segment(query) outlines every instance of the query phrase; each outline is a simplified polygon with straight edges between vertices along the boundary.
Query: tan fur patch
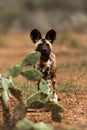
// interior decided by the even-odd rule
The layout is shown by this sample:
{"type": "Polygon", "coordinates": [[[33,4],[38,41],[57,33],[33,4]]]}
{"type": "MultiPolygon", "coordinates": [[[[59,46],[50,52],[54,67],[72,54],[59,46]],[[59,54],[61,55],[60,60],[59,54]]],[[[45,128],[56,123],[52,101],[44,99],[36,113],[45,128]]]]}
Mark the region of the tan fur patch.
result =
{"type": "MultiPolygon", "coordinates": [[[[35,43],[35,47],[37,47],[41,42],[42,44],[42,40],[41,39],[35,43]]],[[[49,43],[49,45],[52,51],[52,47],[51,43],[47,40],[45,40],[48,45],[49,43]]]]}
{"type": "Polygon", "coordinates": [[[46,39],[46,43],[49,44],[49,45],[52,51],[52,46],[50,42],[47,40],[46,39]]]}
{"type": "Polygon", "coordinates": [[[41,39],[39,40],[35,43],[35,47],[36,47],[42,42],[41,39]]]}

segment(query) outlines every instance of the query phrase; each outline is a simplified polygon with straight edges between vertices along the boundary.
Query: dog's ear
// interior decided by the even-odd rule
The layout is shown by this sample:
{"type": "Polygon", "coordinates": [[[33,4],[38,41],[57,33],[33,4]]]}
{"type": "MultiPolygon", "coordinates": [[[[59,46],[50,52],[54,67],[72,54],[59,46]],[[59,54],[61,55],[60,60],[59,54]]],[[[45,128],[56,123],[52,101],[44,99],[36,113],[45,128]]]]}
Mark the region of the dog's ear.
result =
{"type": "Polygon", "coordinates": [[[33,42],[34,43],[35,43],[42,38],[41,34],[37,29],[33,29],[30,34],[31,39],[33,42]]]}
{"type": "Polygon", "coordinates": [[[49,30],[46,35],[45,38],[46,39],[49,41],[51,42],[49,43],[53,43],[56,38],[56,31],[52,29],[53,30],[49,30]]]}

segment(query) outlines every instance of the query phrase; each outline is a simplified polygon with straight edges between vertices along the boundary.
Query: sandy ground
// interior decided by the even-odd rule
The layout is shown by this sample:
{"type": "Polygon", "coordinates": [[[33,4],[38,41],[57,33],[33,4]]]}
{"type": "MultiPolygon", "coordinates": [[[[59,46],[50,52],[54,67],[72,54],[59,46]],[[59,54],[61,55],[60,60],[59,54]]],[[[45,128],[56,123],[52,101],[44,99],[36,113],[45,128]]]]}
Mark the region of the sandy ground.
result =
{"type": "MultiPolygon", "coordinates": [[[[76,85],[87,85],[87,57],[86,50],[87,50],[86,46],[87,41],[87,37],[84,35],[79,34],[79,35],[73,37],[79,39],[84,47],[79,49],[74,48],[70,47],[67,44],[59,45],[57,40],[55,45],[54,43],[54,48],[53,50],[55,53],[57,57],[58,64],[57,79],[58,84],[60,83],[71,81],[76,85]],[[79,68],[79,65],[81,65],[82,69],[79,68]]],[[[28,113],[27,113],[26,117],[35,122],[43,121],[56,127],[57,126],[70,126],[78,123],[80,124],[83,122],[87,122],[87,90],[83,91],[78,91],[76,95],[74,92],[63,92],[63,91],[58,93],[59,98],[61,98],[61,101],[59,101],[60,104],[64,106],[64,112],[62,113],[63,117],[63,119],[61,123],[52,122],[49,111],[48,113],[41,112],[43,113],[38,112],[28,113]]],[[[28,53],[34,50],[34,46],[29,38],[28,34],[19,34],[17,35],[1,35],[0,38],[1,39],[0,42],[3,42],[4,46],[3,44],[0,48],[0,73],[3,75],[5,75],[6,71],[12,66],[18,64],[20,64],[24,56],[28,53]]],[[[2,112],[0,109],[0,114],[1,116],[0,121],[2,118],[2,112]]]]}

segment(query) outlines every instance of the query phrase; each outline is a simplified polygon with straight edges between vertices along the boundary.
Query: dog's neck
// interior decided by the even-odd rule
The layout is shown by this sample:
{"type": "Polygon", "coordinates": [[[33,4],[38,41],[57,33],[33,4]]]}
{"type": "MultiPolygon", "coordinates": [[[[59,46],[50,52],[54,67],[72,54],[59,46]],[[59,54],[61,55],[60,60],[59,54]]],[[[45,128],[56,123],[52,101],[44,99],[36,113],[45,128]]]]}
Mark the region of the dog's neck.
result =
{"type": "Polygon", "coordinates": [[[39,65],[42,66],[46,66],[46,65],[48,61],[44,61],[40,60],[39,65]]]}
{"type": "Polygon", "coordinates": [[[40,59],[39,63],[41,66],[45,66],[51,62],[52,62],[51,57],[52,54],[50,54],[49,57],[46,57],[46,60],[42,59],[40,59]]]}
{"type": "Polygon", "coordinates": [[[37,65],[36,63],[34,67],[42,71],[42,72],[47,71],[48,68],[55,70],[56,69],[56,65],[55,56],[53,53],[51,53],[48,60],[46,61],[41,61],[41,60],[37,62],[37,65]]]}
{"type": "Polygon", "coordinates": [[[49,54],[49,56],[47,55],[45,56],[44,54],[43,58],[41,55],[40,62],[42,63],[47,62],[49,60],[50,56],[49,54]]]}

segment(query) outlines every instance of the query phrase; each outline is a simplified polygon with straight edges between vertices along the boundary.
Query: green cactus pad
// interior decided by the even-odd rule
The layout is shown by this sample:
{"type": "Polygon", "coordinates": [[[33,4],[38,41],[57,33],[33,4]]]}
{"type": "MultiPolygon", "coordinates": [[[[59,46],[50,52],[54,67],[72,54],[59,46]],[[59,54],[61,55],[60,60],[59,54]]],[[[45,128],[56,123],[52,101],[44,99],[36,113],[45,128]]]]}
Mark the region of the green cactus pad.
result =
{"type": "Polygon", "coordinates": [[[42,93],[43,92],[44,94],[48,94],[49,88],[48,84],[47,83],[43,78],[40,83],[40,86],[39,87],[42,93]]]}
{"type": "Polygon", "coordinates": [[[61,114],[57,113],[56,111],[52,111],[51,116],[52,120],[56,122],[61,122],[62,118],[61,114]]]}
{"type": "Polygon", "coordinates": [[[58,113],[63,112],[64,109],[62,105],[60,105],[57,103],[53,101],[48,101],[46,104],[47,109],[54,112],[55,111],[58,113]]]}
{"type": "Polygon", "coordinates": [[[40,58],[40,53],[35,51],[31,53],[30,53],[25,57],[24,58],[21,64],[22,67],[25,67],[29,65],[35,65],[38,60],[39,62],[40,58]]]}
{"type": "Polygon", "coordinates": [[[35,69],[29,69],[24,71],[21,73],[21,74],[28,79],[32,81],[36,81],[41,80],[43,76],[41,72],[39,70],[35,69]]]}
{"type": "Polygon", "coordinates": [[[32,129],[34,124],[29,120],[28,119],[24,119],[19,121],[16,123],[16,129],[19,130],[31,130],[32,129]]]}
{"type": "Polygon", "coordinates": [[[18,100],[22,102],[22,92],[19,88],[15,87],[10,87],[9,89],[12,95],[16,97],[18,100]]]}
{"type": "Polygon", "coordinates": [[[16,105],[13,111],[13,118],[14,122],[24,118],[26,113],[26,108],[24,104],[23,104],[20,103],[16,105]]]}
{"type": "Polygon", "coordinates": [[[12,67],[11,67],[7,73],[8,76],[16,77],[17,76],[21,73],[21,66],[20,65],[16,65],[12,67]]]}
{"type": "Polygon", "coordinates": [[[53,130],[52,127],[42,122],[34,124],[34,123],[27,119],[23,119],[23,120],[18,121],[16,124],[15,128],[18,130],[53,130]]]}
{"type": "Polygon", "coordinates": [[[38,92],[32,95],[32,96],[28,98],[27,103],[28,108],[34,108],[38,109],[44,107],[45,103],[48,101],[49,97],[49,96],[41,92],[38,92]]]}
{"type": "Polygon", "coordinates": [[[4,91],[2,95],[2,102],[5,109],[8,109],[8,102],[10,99],[9,95],[7,91],[4,91]]]}
{"type": "Polygon", "coordinates": [[[52,127],[42,122],[35,124],[34,129],[35,130],[53,130],[52,127]]]}
{"type": "Polygon", "coordinates": [[[0,96],[2,99],[3,104],[6,109],[8,106],[8,102],[10,99],[9,94],[10,94],[8,90],[9,89],[10,81],[10,80],[3,77],[1,81],[0,79],[0,96]]]}

